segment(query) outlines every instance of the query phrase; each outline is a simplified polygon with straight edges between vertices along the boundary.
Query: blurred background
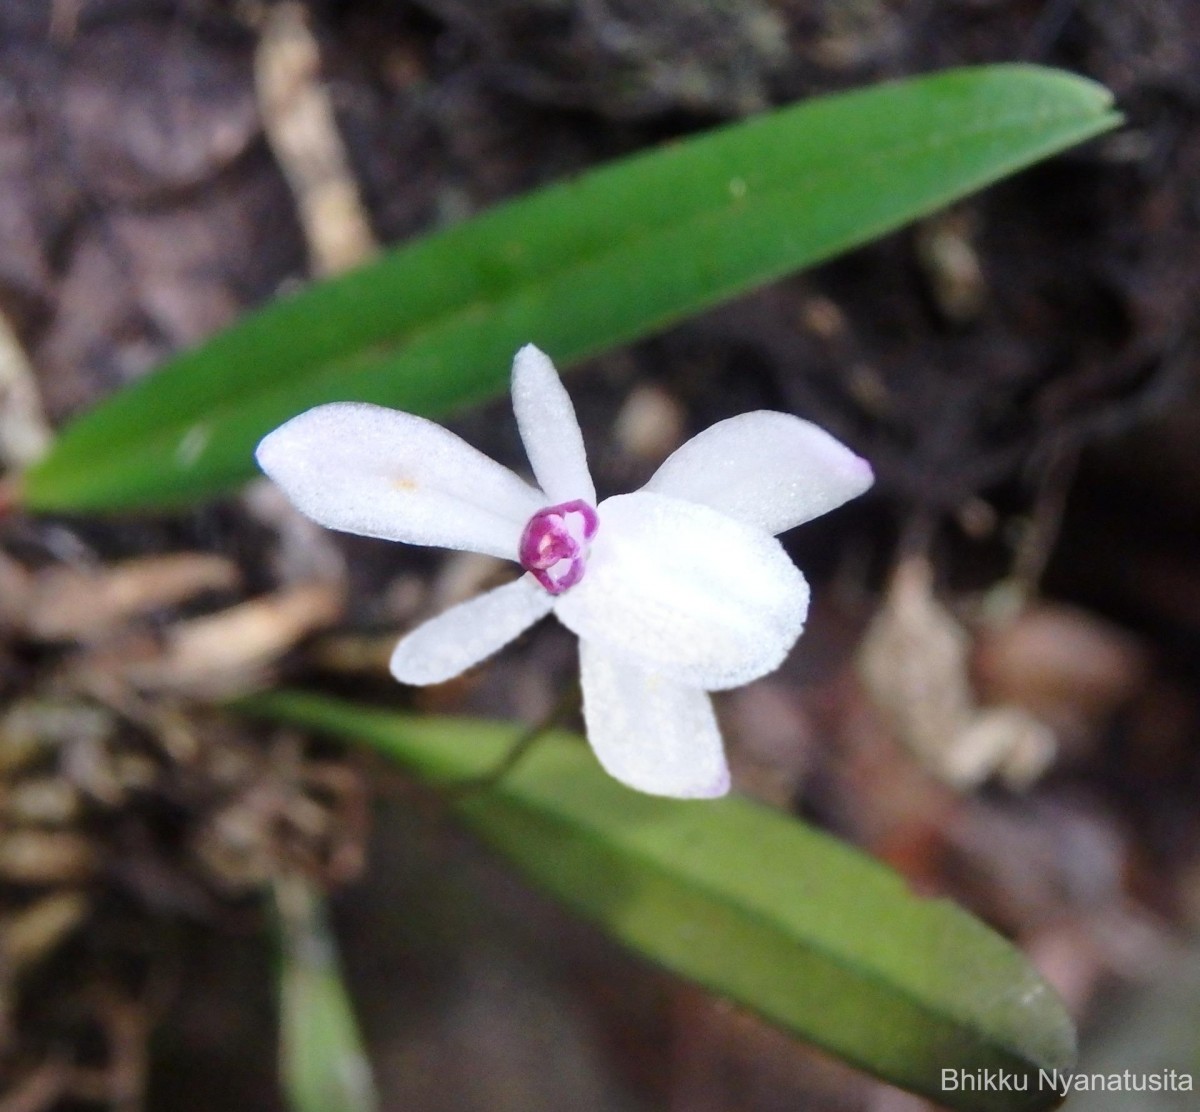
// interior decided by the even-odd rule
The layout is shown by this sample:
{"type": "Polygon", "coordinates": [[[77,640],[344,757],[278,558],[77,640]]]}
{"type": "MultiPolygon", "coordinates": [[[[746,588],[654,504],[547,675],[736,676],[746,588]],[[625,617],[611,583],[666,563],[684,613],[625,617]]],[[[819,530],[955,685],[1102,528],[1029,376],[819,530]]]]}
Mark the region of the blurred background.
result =
{"type": "MultiPolygon", "coordinates": [[[[780,672],[718,700],[738,790],[795,812],[889,863],[921,891],[951,896],[1026,949],[1081,1023],[1085,1069],[1200,1069],[1200,409],[1196,311],[1200,282],[1200,22],[1192,0],[457,0],[286,2],[195,0],[2,0],[0,25],[0,448],[10,469],[36,457],[55,427],[273,296],[512,196],[607,160],[799,98],[964,63],[1022,60],[1065,67],[1109,85],[1128,126],[887,239],[585,366],[569,376],[601,494],[634,488],[684,439],[714,421],[753,408],[785,409],[823,424],[876,466],[873,493],[784,539],[815,587],[809,630],[780,672]]],[[[555,706],[576,665],[571,636],[546,624],[488,666],[441,688],[409,693],[389,684],[383,662],[397,632],[493,581],[495,563],[321,533],[297,519],[268,487],[187,514],[82,520],[7,517],[0,530],[0,1111],[280,1109],[268,890],[297,870],[332,893],[333,922],[385,1111],[578,1112],[914,1112],[928,1105],[864,1077],[636,960],[532,891],[453,826],[438,802],[365,756],[217,717],[195,703],[280,675],[428,709],[536,722],[555,706]]],[[[455,429],[501,462],[524,466],[507,402],[461,415],[455,429]]],[[[1185,1109],[1195,1094],[1078,1096],[1071,1108],[1185,1109]]]]}

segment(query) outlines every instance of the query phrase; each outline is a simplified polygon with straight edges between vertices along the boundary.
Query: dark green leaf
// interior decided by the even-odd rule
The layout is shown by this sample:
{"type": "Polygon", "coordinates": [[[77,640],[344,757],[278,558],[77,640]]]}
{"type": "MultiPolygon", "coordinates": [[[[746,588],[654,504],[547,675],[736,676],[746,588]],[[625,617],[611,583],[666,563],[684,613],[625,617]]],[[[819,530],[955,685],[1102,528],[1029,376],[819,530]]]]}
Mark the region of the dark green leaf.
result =
{"type": "Polygon", "coordinates": [[[254,444],[270,429],[306,407],[332,400],[366,400],[433,417],[501,391],[516,347],[532,340],[564,364],[651,332],[714,303],[877,237],[1022,167],[1116,125],[1110,94],[1100,86],[1064,73],[1030,66],[1010,65],[963,69],[821,98],[642,154],[505,205],[468,222],[401,248],[368,267],[278,301],[68,426],[49,455],[26,475],[21,495],[31,509],[80,510],[178,504],[249,478],[254,444]]]}

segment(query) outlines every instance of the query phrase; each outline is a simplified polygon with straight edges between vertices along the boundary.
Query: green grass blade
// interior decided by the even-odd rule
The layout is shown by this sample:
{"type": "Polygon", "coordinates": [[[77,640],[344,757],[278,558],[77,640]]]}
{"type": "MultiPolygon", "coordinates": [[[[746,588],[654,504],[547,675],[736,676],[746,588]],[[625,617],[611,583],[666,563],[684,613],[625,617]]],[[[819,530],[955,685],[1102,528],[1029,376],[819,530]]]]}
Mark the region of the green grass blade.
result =
{"type": "Polygon", "coordinates": [[[812,100],[630,158],[496,208],[473,220],[395,250],[377,262],[274,303],[67,426],[49,455],[25,475],[20,497],[33,510],[82,510],[178,504],[227,488],[253,474],[252,449],[266,431],[308,406],[331,400],[368,400],[432,417],[502,391],[515,348],[533,340],[564,364],[643,335],[743,291],[866,242],[1055,152],[1111,128],[1119,121],[1107,90],[1081,78],[1031,65],[1002,65],[956,70],[812,100]]]}
{"type": "MultiPolygon", "coordinates": [[[[449,793],[448,803],[466,825],[538,885],[647,959],[736,1001],[767,1020],[892,1083],[968,1112],[1013,1112],[1054,1107],[1057,1097],[1039,1084],[1038,1070],[1070,1070],[1076,1052],[1073,1025],[1055,996],[1018,951],[951,903],[916,897],[893,872],[835,840],[771,809],[735,797],[713,802],[679,802],[632,793],[605,775],[580,739],[553,733],[499,782],[483,790],[449,793]],[[941,1091],[942,1069],[1004,1070],[1029,1091],[963,1093],[941,1091]]],[[[409,717],[315,695],[276,692],[239,704],[249,713],[332,733],[385,753],[427,784],[443,785],[481,776],[497,765],[518,732],[509,727],[475,721],[409,717]]]]}
{"type": "Polygon", "coordinates": [[[338,963],[334,939],[319,895],[302,878],[288,877],[276,881],[275,891],[280,940],[280,1076],[292,1112],[377,1112],[378,1105],[368,1062],[338,963]]]}

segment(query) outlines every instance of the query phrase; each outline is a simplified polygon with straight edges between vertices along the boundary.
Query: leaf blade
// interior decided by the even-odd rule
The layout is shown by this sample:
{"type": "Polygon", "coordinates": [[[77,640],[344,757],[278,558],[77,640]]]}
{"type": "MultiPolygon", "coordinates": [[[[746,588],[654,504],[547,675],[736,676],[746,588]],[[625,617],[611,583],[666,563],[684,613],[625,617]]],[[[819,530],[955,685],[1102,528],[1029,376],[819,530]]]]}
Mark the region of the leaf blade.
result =
{"type": "Polygon", "coordinates": [[[264,432],[305,407],[331,400],[365,399],[434,417],[502,390],[514,349],[532,339],[565,364],[648,333],[736,294],[859,245],[1020,168],[1116,125],[1108,91],[1083,79],[1037,66],[1009,65],[970,68],[824,97],[627,159],[504,205],[466,223],[402,247],[374,264],[270,305],[82,417],[66,429],[50,454],[24,476],[22,495],[30,509],[82,510],[177,504],[224,489],[252,474],[252,448],[264,432]]]}
{"type": "Polygon", "coordinates": [[[296,875],[276,879],[274,893],[278,915],[279,965],[280,1078],[292,1112],[377,1112],[378,1104],[371,1072],[342,973],[324,904],[312,885],[296,875]]]}
{"type": "MultiPolygon", "coordinates": [[[[1073,1026],[1055,997],[1016,950],[950,904],[916,898],[890,871],[829,837],[744,799],[684,804],[629,792],[603,774],[579,739],[552,734],[501,782],[485,791],[451,795],[453,809],[473,831],[539,885],[646,958],[722,994],[879,1077],[964,1110],[1031,1110],[1054,1106],[1057,1096],[1037,1085],[1037,1070],[1070,1069],[1075,1053],[1073,1026]],[[988,1093],[941,1092],[942,1068],[1003,1070],[1031,1079],[1028,1092],[988,1093]]],[[[472,779],[495,767],[516,733],[509,727],[463,720],[417,719],[296,692],[260,695],[241,705],[248,712],[324,731],[371,745],[433,785],[472,779]]]]}

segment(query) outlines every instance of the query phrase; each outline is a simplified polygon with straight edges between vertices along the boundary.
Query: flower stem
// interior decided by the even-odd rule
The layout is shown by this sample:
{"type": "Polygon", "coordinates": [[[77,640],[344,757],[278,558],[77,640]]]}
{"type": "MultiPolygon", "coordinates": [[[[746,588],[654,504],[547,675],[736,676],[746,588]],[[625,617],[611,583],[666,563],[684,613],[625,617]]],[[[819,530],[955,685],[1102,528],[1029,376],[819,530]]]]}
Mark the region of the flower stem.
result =
{"type": "Polygon", "coordinates": [[[557,701],[543,717],[519,735],[505,755],[494,768],[483,774],[460,782],[449,788],[447,794],[456,797],[490,790],[509,774],[543,737],[566,719],[568,715],[579,710],[582,700],[580,681],[576,678],[566,686],[557,701]]]}

